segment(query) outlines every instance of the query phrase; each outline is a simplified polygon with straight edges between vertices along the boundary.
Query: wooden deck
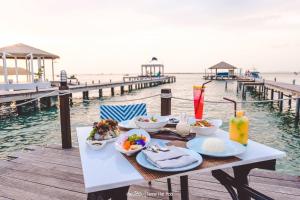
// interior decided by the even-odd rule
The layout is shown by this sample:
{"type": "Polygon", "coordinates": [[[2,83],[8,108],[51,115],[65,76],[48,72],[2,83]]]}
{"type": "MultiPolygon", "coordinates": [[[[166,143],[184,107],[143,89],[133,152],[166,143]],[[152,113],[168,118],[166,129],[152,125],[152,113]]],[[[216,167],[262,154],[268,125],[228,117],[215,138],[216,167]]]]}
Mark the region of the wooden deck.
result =
{"type": "MultiPolygon", "coordinates": [[[[57,145],[42,147],[33,147],[24,151],[15,153],[7,160],[0,160],[0,200],[9,199],[62,199],[67,200],[86,199],[87,197],[84,191],[84,185],[78,148],[74,148],[69,150],[63,150],[57,145]]],[[[300,199],[300,177],[285,175],[274,172],[259,170],[253,170],[250,176],[250,185],[254,188],[275,199],[295,200],[300,199]]],[[[223,186],[218,183],[210,174],[198,174],[189,177],[190,199],[208,199],[212,200],[217,199],[230,199],[229,195],[223,186]]],[[[129,199],[169,199],[164,195],[167,189],[166,178],[158,181],[153,181],[150,187],[147,183],[131,186],[129,192],[130,196],[129,199]],[[154,194],[161,194],[156,198],[154,194]]],[[[172,184],[174,195],[174,199],[180,199],[179,186],[179,176],[172,179],[172,184]]]]}

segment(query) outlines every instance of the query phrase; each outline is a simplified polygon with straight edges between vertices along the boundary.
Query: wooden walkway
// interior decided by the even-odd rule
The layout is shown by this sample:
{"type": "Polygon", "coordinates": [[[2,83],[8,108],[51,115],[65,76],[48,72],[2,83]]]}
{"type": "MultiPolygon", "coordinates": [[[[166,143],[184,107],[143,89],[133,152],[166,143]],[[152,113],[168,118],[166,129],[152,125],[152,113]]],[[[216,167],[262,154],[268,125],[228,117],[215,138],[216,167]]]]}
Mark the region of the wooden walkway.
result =
{"type": "MultiPolygon", "coordinates": [[[[33,147],[24,151],[15,153],[7,160],[0,160],[0,200],[9,199],[35,199],[39,200],[48,199],[62,199],[67,200],[86,199],[87,195],[84,192],[84,185],[78,148],[74,148],[69,150],[63,150],[57,145],[43,147],[33,147]]],[[[250,186],[256,189],[275,199],[296,200],[300,199],[300,177],[285,175],[273,172],[258,170],[253,170],[250,176],[250,186]]],[[[229,195],[222,185],[221,185],[209,174],[198,174],[189,177],[190,199],[207,199],[211,200],[222,199],[230,199],[229,195]]],[[[166,178],[158,181],[153,181],[150,187],[147,183],[130,186],[129,199],[135,200],[142,199],[169,199],[164,195],[167,189],[166,178]],[[159,193],[161,196],[154,196],[159,193]]],[[[179,186],[179,176],[172,179],[172,184],[174,195],[174,199],[180,199],[179,186]]]]}
{"type": "MultiPolygon", "coordinates": [[[[174,76],[165,76],[157,78],[157,77],[148,78],[130,79],[130,81],[109,82],[101,83],[84,84],[76,85],[71,85],[69,86],[69,90],[71,93],[82,92],[93,90],[98,90],[107,88],[111,88],[128,86],[132,87],[133,85],[140,86],[138,89],[143,89],[141,88],[149,87],[160,84],[168,83],[172,83],[176,81],[176,77],[174,76]]],[[[44,89],[39,89],[38,91],[34,90],[7,91],[0,91],[0,103],[10,102],[15,101],[19,101],[33,99],[41,97],[57,96],[59,92],[57,87],[52,87],[54,88],[44,89]]]]}

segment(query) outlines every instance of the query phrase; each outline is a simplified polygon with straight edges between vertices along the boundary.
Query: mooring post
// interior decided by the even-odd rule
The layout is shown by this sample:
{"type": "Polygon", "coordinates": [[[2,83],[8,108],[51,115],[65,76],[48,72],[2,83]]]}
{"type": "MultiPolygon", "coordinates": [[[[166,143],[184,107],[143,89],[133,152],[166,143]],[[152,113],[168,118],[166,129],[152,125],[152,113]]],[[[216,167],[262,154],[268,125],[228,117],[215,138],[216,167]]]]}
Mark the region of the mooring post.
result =
{"type": "MultiPolygon", "coordinates": [[[[283,100],[280,100],[279,103],[279,111],[282,112],[283,110],[283,100]]],[[[279,95],[280,99],[283,99],[283,92],[279,92],[279,95]]]]}
{"type": "Polygon", "coordinates": [[[111,96],[114,96],[114,87],[111,87],[111,96]]]}
{"type": "Polygon", "coordinates": [[[225,90],[227,90],[227,81],[225,81],[225,90]]]}
{"type": "Polygon", "coordinates": [[[171,89],[161,89],[161,114],[162,116],[166,116],[171,115],[171,100],[172,96],[171,89]]]}
{"type": "Polygon", "coordinates": [[[62,70],[60,74],[60,78],[61,78],[59,90],[60,96],[59,95],[60,103],[60,118],[61,128],[62,148],[66,149],[71,148],[72,148],[71,130],[70,125],[70,115],[69,98],[67,82],[67,75],[66,71],[62,70]]]}

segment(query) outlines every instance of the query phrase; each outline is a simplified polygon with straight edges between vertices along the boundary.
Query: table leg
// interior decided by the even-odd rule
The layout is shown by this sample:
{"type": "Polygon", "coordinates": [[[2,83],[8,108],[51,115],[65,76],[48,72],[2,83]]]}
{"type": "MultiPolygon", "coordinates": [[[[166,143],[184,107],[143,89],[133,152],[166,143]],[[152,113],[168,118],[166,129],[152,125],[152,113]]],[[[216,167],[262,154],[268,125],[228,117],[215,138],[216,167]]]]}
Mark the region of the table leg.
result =
{"type": "Polygon", "coordinates": [[[107,190],[105,190],[97,192],[89,193],[87,199],[90,200],[107,200],[111,198],[113,200],[127,200],[127,195],[129,188],[129,186],[125,186],[125,187],[116,188],[107,190]]]}
{"type": "Polygon", "coordinates": [[[189,200],[189,196],[188,185],[188,176],[186,175],[184,176],[180,176],[181,193],[181,200],[189,200]]]}
{"type": "Polygon", "coordinates": [[[272,170],[275,170],[276,160],[267,160],[269,161],[265,161],[239,166],[233,167],[234,177],[235,178],[233,178],[221,170],[216,170],[212,171],[212,175],[222,184],[224,185],[234,200],[238,199],[241,200],[251,200],[251,197],[255,199],[262,199],[260,200],[272,199],[259,192],[255,190],[254,190],[248,186],[248,175],[252,169],[256,168],[272,170]],[[237,192],[237,195],[235,192],[233,188],[235,188],[237,192]]]}

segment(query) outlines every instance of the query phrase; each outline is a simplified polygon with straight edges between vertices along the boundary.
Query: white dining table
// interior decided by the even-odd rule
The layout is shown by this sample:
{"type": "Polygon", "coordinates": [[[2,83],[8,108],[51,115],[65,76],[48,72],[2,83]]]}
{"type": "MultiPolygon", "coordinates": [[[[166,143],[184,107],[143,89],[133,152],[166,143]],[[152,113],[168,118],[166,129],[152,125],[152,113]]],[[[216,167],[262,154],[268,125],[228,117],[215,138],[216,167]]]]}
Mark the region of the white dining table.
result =
{"type": "MultiPolygon", "coordinates": [[[[92,130],[92,127],[77,127],[77,135],[84,180],[85,190],[86,193],[90,193],[122,187],[146,181],[136,168],[119,152],[115,148],[113,143],[109,143],[102,149],[97,151],[92,149],[87,145],[86,140],[90,131],[92,130]]],[[[246,152],[237,156],[239,160],[232,162],[206,168],[173,174],[171,176],[175,176],[189,175],[197,173],[208,172],[215,170],[230,168],[264,161],[280,159],[285,156],[285,153],[276,149],[267,146],[251,140],[249,140],[246,152]]],[[[228,132],[219,129],[216,134],[218,137],[228,137],[228,132]]]]}

